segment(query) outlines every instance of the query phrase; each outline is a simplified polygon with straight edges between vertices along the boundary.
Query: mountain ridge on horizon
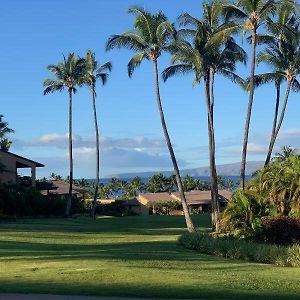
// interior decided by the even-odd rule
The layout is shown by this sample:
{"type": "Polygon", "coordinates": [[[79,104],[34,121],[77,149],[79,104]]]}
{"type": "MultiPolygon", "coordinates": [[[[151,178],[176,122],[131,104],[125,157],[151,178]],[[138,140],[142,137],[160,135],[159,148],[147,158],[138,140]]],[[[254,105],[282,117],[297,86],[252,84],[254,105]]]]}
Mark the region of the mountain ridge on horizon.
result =
{"type": "MultiPolygon", "coordinates": [[[[110,176],[106,176],[106,178],[113,178],[111,177],[120,178],[127,178],[129,179],[138,176],[141,178],[147,178],[156,174],[161,173],[165,176],[169,176],[173,174],[173,171],[148,171],[144,172],[134,172],[115,174],[110,176]]],[[[225,176],[240,176],[240,162],[236,163],[231,163],[227,164],[217,165],[217,169],[218,175],[225,176]]],[[[189,175],[194,177],[203,176],[209,176],[209,167],[200,167],[197,168],[182,169],[180,173],[183,176],[189,175]]],[[[248,161],[246,167],[246,176],[253,174],[257,170],[262,167],[263,167],[264,163],[263,161],[248,161]]]]}

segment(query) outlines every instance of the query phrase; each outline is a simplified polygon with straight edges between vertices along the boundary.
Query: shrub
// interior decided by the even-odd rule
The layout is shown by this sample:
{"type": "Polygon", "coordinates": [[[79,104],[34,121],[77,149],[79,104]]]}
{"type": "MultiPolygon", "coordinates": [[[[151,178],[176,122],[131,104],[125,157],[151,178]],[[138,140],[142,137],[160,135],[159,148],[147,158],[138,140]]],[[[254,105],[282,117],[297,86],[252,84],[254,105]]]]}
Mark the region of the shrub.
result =
{"type": "MultiPolygon", "coordinates": [[[[0,185],[0,213],[5,215],[17,217],[34,216],[63,216],[66,204],[66,199],[61,197],[62,196],[54,195],[43,196],[37,189],[29,187],[24,187],[17,185],[0,185]]],[[[82,201],[78,199],[73,199],[72,204],[72,213],[76,213],[83,212],[84,209],[82,201]]]]}
{"type": "Polygon", "coordinates": [[[285,245],[291,245],[296,243],[300,244],[300,218],[284,216],[279,216],[275,217],[266,217],[262,218],[263,237],[266,242],[270,244],[285,245]]]}
{"type": "Polygon", "coordinates": [[[240,237],[253,238],[257,236],[261,229],[261,224],[260,219],[262,216],[266,216],[270,214],[270,208],[264,198],[259,195],[248,190],[245,191],[237,190],[233,195],[226,208],[221,215],[221,226],[223,231],[231,232],[240,237]]]}
{"type": "Polygon", "coordinates": [[[286,247],[274,245],[270,245],[237,239],[231,236],[220,236],[203,233],[184,233],[178,240],[179,244],[189,249],[198,251],[205,254],[214,255],[234,259],[241,259],[255,262],[272,264],[280,266],[300,266],[300,245],[294,245],[291,247],[286,247]]]}

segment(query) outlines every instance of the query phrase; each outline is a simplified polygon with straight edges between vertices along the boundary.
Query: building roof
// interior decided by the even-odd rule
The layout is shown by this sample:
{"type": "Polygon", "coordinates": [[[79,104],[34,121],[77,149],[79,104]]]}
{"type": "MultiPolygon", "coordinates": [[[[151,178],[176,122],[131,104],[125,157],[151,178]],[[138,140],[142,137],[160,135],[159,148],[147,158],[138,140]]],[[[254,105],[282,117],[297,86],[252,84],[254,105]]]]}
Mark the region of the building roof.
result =
{"type": "Polygon", "coordinates": [[[139,193],[138,198],[140,197],[150,202],[161,201],[172,201],[177,200],[178,202],[178,199],[171,194],[170,194],[166,192],[161,192],[159,193],[146,193],[140,194],[139,193]]]}
{"type": "MultiPolygon", "coordinates": [[[[50,194],[63,195],[68,195],[69,193],[69,183],[67,182],[57,180],[53,180],[52,183],[52,187],[47,190],[43,190],[40,192],[44,195],[50,194]]],[[[88,192],[87,190],[77,187],[73,184],[72,194],[74,195],[76,194],[88,192]]]]}
{"type": "MultiPolygon", "coordinates": [[[[4,155],[6,155],[11,156],[17,159],[20,159],[24,161],[28,161],[27,162],[35,164],[36,167],[44,167],[44,165],[40,163],[29,159],[25,157],[20,156],[10,152],[6,151],[0,150],[0,157],[4,155]]],[[[17,167],[20,168],[24,168],[28,167],[28,166],[20,162],[19,161],[17,167]]]]}
{"type": "MultiPolygon", "coordinates": [[[[210,204],[211,202],[211,191],[198,191],[194,190],[196,191],[185,192],[185,194],[187,202],[188,205],[205,204],[210,204]]],[[[219,190],[219,201],[222,202],[229,202],[227,201],[231,198],[232,194],[231,192],[224,190],[219,190]]],[[[176,198],[180,199],[180,197],[179,193],[173,193],[174,196],[176,196],[176,198]]]]}
{"type": "Polygon", "coordinates": [[[134,198],[135,199],[125,200],[127,201],[122,201],[121,206],[126,207],[138,207],[140,204],[138,200],[134,198]]]}
{"type": "MultiPolygon", "coordinates": [[[[209,204],[211,201],[211,191],[202,191],[194,190],[196,191],[185,192],[186,199],[188,205],[205,204],[209,204]]],[[[170,194],[165,192],[161,192],[163,193],[148,193],[140,194],[138,195],[138,199],[143,199],[149,201],[147,202],[164,201],[180,201],[180,196],[178,192],[170,194]]],[[[219,201],[222,202],[228,202],[232,195],[232,193],[228,191],[224,190],[219,190],[219,201]]]]}

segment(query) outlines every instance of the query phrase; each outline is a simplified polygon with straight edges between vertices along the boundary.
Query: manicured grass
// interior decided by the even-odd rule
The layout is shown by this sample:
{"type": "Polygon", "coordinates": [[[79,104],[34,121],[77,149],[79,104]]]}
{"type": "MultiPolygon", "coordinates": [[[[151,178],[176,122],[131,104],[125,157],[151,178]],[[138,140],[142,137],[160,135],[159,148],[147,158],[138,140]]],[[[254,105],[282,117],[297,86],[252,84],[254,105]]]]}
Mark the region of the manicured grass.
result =
{"type": "MultiPolygon", "coordinates": [[[[154,216],[150,217],[100,218],[95,221],[83,217],[70,220],[55,219],[27,220],[20,221],[16,224],[0,224],[0,293],[40,293],[86,295],[124,296],[164,298],[230,299],[300,299],[300,268],[286,268],[225,259],[201,254],[178,246],[177,241],[178,235],[184,232],[184,221],[182,217],[172,216],[154,216]]],[[[209,216],[198,216],[194,218],[200,230],[206,230],[209,225],[209,216]]]]}

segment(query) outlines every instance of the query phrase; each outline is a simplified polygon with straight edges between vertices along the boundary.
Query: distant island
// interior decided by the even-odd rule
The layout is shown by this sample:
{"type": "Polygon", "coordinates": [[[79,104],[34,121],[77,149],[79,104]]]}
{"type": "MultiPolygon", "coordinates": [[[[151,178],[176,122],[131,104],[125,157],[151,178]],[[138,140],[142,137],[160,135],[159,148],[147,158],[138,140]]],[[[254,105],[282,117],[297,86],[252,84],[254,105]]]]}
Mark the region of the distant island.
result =
{"type": "MultiPolygon", "coordinates": [[[[129,173],[115,174],[107,177],[113,177],[125,179],[130,179],[138,175],[140,178],[147,178],[155,174],[160,173],[164,174],[165,176],[169,176],[174,173],[171,171],[150,171],[148,172],[137,172],[129,173]]],[[[217,168],[218,175],[223,176],[239,176],[240,172],[240,162],[236,163],[218,165],[217,168]]],[[[189,175],[195,177],[204,177],[209,176],[209,167],[201,167],[197,168],[185,169],[181,170],[181,175],[184,176],[189,175]]],[[[251,161],[247,163],[246,170],[246,175],[248,176],[253,174],[253,173],[264,165],[264,162],[260,161],[251,161]]]]}

